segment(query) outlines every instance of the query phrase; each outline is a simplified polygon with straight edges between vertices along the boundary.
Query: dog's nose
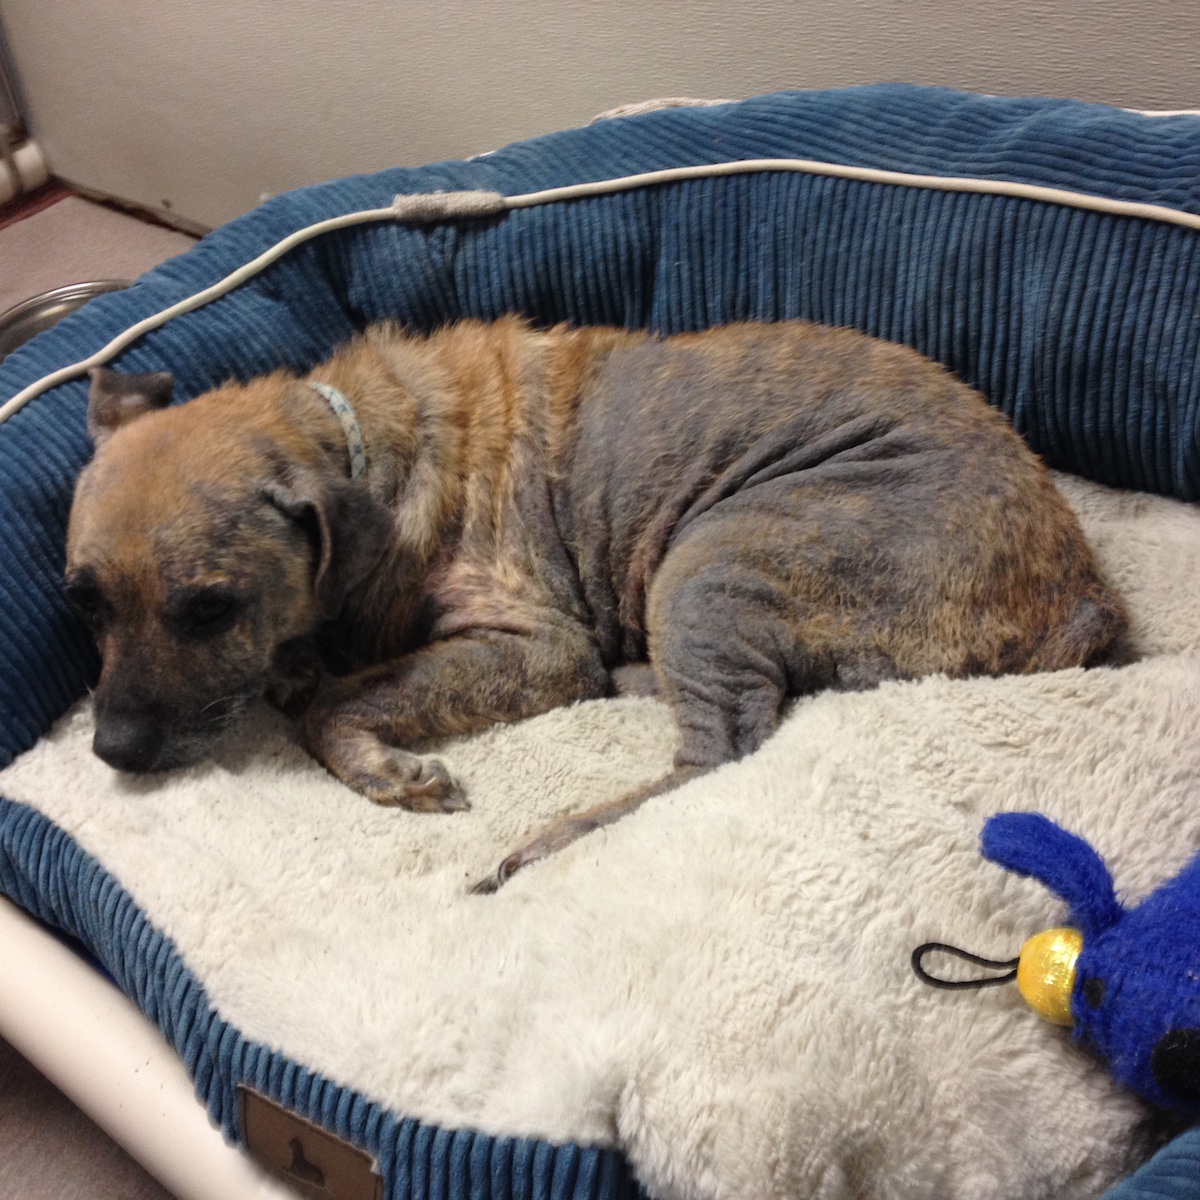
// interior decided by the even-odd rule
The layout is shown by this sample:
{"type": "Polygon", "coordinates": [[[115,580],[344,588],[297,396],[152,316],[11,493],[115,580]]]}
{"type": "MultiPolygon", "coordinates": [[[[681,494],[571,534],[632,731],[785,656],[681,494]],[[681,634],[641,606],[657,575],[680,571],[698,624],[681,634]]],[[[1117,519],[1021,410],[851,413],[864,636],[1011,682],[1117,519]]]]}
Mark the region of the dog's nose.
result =
{"type": "Polygon", "coordinates": [[[119,713],[108,715],[97,723],[93,743],[94,753],[115,769],[132,772],[145,772],[153,769],[163,745],[163,735],[154,721],[140,715],[119,713]]]}

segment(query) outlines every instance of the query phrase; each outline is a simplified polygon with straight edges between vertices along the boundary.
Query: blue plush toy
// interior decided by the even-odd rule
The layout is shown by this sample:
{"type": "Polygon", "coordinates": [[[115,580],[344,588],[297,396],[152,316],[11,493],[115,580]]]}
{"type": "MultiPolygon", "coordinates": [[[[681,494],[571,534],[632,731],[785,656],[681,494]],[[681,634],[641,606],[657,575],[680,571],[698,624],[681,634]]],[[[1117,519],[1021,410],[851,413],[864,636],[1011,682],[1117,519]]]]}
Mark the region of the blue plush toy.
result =
{"type": "MultiPolygon", "coordinates": [[[[1037,813],[1004,813],[989,818],[982,832],[982,852],[987,858],[1016,873],[1036,878],[1069,904],[1071,928],[1045,931],[1026,942],[1014,964],[1014,973],[1023,996],[1044,1018],[1073,1027],[1074,1039],[1101,1057],[1116,1080],[1158,1106],[1200,1111],[1200,855],[1135,908],[1125,909],[1116,899],[1112,877],[1099,855],[1084,841],[1037,813]]],[[[920,957],[934,943],[913,953],[914,968],[927,982],[936,982],[921,968],[920,957]]]]}

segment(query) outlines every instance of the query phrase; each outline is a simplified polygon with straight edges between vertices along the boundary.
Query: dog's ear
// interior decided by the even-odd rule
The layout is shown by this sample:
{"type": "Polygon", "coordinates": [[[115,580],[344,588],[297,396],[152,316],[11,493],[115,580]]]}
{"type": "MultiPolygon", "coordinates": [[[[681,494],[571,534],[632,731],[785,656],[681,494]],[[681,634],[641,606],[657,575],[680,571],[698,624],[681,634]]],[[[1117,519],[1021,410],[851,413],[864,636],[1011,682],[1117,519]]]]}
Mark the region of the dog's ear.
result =
{"type": "Polygon", "coordinates": [[[98,366],[89,372],[91,380],[87,418],[87,429],[97,449],[119,428],[149,411],[170,405],[173,393],[173,376],[167,372],[140,374],[131,373],[123,374],[98,366]]]}
{"type": "Polygon", "coordinates": [[[273,483],[263,487],[263,495],[286,515],[304,525],[316,548],[314,590],[320,614],[327,620],[338,615],[350,590],[365,579],[380,561],[392,537],[392,518],[387,508],[374,499],[363,484],[320,476],[315,472],[295,472],[289,486],[273,483]]]}

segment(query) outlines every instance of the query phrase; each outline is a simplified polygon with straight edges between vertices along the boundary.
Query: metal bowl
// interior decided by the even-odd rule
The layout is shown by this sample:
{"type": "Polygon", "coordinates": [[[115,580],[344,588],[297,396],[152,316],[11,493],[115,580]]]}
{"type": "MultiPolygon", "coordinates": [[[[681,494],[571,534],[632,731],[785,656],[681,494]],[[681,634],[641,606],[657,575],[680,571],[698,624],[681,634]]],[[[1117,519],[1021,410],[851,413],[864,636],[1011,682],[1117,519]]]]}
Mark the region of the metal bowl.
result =
{"type": "Polygon", "coordinates": [[[39,333],[49,328],[97,295],[130,287],[129,281],[115,280],[101,280],[64,286],[32,297],[0,313],[0,360],[39,333]]]}

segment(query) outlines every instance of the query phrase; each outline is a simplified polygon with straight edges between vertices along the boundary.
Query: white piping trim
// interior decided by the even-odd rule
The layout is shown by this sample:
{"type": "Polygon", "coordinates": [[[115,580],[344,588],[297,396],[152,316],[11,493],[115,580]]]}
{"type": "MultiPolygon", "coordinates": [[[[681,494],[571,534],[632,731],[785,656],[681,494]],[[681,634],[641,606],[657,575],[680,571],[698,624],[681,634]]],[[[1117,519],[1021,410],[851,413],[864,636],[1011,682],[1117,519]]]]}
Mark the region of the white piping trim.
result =
{"type": "Polygon", "coordinates": [[[1200,215],[1164,206],[1120,200],[1062,189],[1010,181],[914,174],[801,159],[760,159],[661,170],[593,183],[567,186],[504,199],[505,209],[519,208],[698,178],[770,171],[800,172],[853,180],[954,192],[1000,195],[1057,204],[1116,215],[1162,221],[1200,230],[1200,215]]]}
{"type": "Polygon", "coordinates": [[[0,406],[0,424],[7,420],[38,395],[104,364],[138,338],[171,320],[221,297],[272,264],[294,247],[322,234],[360,224],[390,220],[418,223],[490,216],[513,210],[695,179],[765,172],[798,172],[852,180],[954,192],[995,195],[1050,203],[1119,216],[1159,221],[1200,231],[1200,215],[1165,206],[1112,199],[1063,189],[1005,181],[914,174],[801,159],[753,159],[675,168],[503,197],[500,193],[477,191],[441,192],[396,196],[389,207],[361,211],[327,219],[296,231],[215,284],[134,324],[88,358],[58,370],[29,385],[0,406]]]}
{"type": "Polygon", "coordinates": [[[321,234],[368,221],[394,218],[393,209],[389,209],[367,210],[320,222],[297,231],[211,286],[134,324],[88,358],[55,371],[25,388],[0,407],[0,424],[8,419],[32,399],[46,391],[85,374],[93,367],[104,365],[139,337],[160,327],[174,317],[194,310],[224,295],[263,270],[296,246],[321,234]]]}

